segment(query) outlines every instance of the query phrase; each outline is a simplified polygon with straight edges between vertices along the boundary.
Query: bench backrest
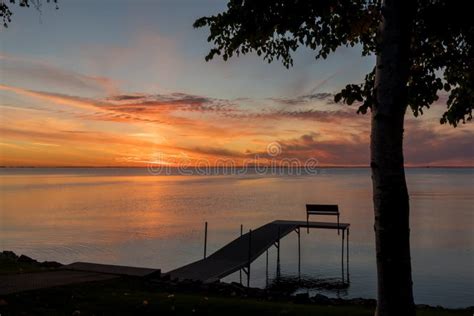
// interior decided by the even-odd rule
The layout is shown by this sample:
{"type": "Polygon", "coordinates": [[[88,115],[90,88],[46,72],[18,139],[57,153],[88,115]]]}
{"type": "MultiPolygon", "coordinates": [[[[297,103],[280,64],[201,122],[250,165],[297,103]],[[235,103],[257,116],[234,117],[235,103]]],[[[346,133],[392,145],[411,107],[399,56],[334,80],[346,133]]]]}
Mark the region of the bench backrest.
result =
{"type": "Polygon", "coordinates": [[[313,204],[307,204],[306,207],[307,214],[320,215],[339,215],[338,205],[333,205],[313,204]]]}

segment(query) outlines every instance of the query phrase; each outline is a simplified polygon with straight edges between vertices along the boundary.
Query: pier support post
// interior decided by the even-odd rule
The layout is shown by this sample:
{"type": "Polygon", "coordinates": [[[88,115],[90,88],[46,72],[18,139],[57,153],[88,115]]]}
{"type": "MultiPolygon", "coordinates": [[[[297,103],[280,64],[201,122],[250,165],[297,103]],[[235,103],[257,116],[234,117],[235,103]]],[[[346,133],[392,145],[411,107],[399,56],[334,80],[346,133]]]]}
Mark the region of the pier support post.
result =
{"type": "Polygon", "coordinates": [[[341,255],[341,260],[342,278],[342,282],[344,283],[345,272],[344,271],[344,245],[345,233],[345,229],[343,229],[342,232],[342,237],[341,242],[342,240],[341,255]]]}
{"type": "Polygon", "coordinates": [[[347,280],[348,284],[350,282],[349,269],[349,228],[347,228],[347,232],[346,249],[347,253],[346,258],[347,262],[346,264],[347,276],[347,280]]]}
{"type": "Polygon", "coordinates": [[[269,278],[268,271],[268,248],[266,251],[266,287],[268,287],[268,276],[269,278]]]}
{"type": "Polygon", "coordinates": [[[207,235],[208,227],[208,223],[206,220],[205,224],[205,228],[204,243],[204,258],[206,258],[207,246],[207,235]]]}
{"type": "Polygon", "coordinates": [[[301,278],[301,250],[300,233],[300,229],[299,227],[295,229],[296,234],[297,232],[298,240],[298,277],[301,278]]]}

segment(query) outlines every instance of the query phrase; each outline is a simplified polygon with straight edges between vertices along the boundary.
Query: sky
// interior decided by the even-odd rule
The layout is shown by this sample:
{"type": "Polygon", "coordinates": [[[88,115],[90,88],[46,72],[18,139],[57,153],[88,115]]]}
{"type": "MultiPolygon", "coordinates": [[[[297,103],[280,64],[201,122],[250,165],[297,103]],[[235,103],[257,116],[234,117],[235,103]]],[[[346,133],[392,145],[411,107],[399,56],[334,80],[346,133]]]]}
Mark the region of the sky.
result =
{"type": "MultiPolygon", "coordinates": [[[[44,4],[40,11],[14,7],[12,23],[0,33],[0,166],[138,166],[213,163],[229,159],[239,165],[254,161],[293,159],[303,162],[313,158],[322,166],[369,166],[370,116],[356,114],[357,106],[334,104],[332,95],[349,83],[359,83],[375,62],[375,57],[361,57],[359,48],[340,48],[326,60],[315,60],[313,51],[303,48],[294,54],[294,67],[287,69],[279,62],[269,64],[252,54],[225,61],[218,59],[207,62],[203,59],[211,46],[207,41],[208,29],[192,29],[194,19],[224,11],[226,6],[225,1],[65,0],[59,0],[59,11],[51,4],[44,4]]],[[[439,124],[439,119],[446,107],[446,96],[440,94],[440,99],[422,117],[416,118],[407,112],[405,136],[405,160],[407,166],[474,166],[474,126],[470,123],[455,128],[439,124]]]]}

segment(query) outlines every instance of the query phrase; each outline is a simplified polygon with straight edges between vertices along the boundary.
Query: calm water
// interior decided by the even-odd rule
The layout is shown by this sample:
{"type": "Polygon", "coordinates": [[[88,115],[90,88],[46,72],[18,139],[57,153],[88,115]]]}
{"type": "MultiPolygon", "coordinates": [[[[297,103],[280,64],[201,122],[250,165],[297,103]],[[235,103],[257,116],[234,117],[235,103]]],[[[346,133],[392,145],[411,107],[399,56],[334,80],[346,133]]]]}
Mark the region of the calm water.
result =
{"type": "MultiPolygon", "coordinates": [[[[272,176],[250,175],[228,176],[150,176],[145,170],[129,169],[2,169],[0,173],[0,248],[22,253],[41,260],[55,260],[65,263],[76,261],[87,261],[161,268],[166,271],[201,258],[203,250],[203,229],[205,220],[209,222],[208,253],[216,250],[239,235],[241,223],[245,229],[254,228],[276,219],[305,219],[305,203],[338,203],[342,212],[341,221],[351,223],[350,246],[350,265],[351,285],[347,291],[324,293],[344,297],[375,297],[376,287],[370,173],[369,169],[324,169],[320,174],[303,176],[272,176]]],[[[474,305],[474,260],[473,169],[407,169],[407,176],[411,199],[412,258],[415,299],[417,303],[455,307],[474,305]]],[[[316,278],[340,278],[340,240],[335,231],[314,230],[309,234],[301,233],[303,275],[316,278]]],[[[297,276],[297,234],[290,234],[282,240],[281,257],[281,268],[283,275],[297,276]]],[[[251,286],[265,286],[265,255],[252,264],[251,286]]],[[[270,250],[270,279],[275,275],[275,248],[270,250]]],[[[226,277],[225,281],[238,281],[238,274],[226,277]]]]}

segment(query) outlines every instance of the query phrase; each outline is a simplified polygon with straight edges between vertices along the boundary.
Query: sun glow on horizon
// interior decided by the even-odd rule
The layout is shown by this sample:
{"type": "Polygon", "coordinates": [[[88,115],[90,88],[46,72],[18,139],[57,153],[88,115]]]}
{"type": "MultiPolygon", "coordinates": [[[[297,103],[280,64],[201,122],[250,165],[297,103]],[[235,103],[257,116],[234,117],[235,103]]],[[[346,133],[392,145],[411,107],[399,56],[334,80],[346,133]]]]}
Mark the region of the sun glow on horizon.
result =
{"type": "MultiPolygon", "coordinates": [[[[218,100],[207,97],[179,93],[148,95],[133,95],[121,94],[99,99],[86,98],[58,93],[36,91],[0,84],[4,101],[0,106],[4,123],[0,129],[2,137],[0,144],[1,151],[0,164],[4,166],[118,166],[145,167],[151,165],[177,166],[182,165],[217,164],[221,161],[230,161],[237,166],[250,165],[268,157],[267,146],[274,141],[280,145],[279,160],[316,158],[323,166],[368,165],[368,117],[354,114],[353,108],[348,107],[335,110],[318,110],[331,102],[330,95],[313,102],[305,101],[282,109],[278,101],[261,100],[261,105],[254,108],[246,107],[245,102],[230,100],[218,100]]],[[[438,160],[416,159],[416,151],[411,159],[409,147],[407,165],[450,165],[471,166],[473,161],[461,159],[469,156],[469,138],[474,130],[468,125],[457,134],[451,134],[448,129],[429,121],[410,119],[407,123],[407,129],[416,131],[416,137],[421,138],[425,132],[430,139],[415,140],[418,146],[428,146],[424,151],[443,147],[443,141],[453,144],[459,143],[459,150],[465,150],[456,156],[438,160]],[[437,140],[432,133],[442,138],[437,140]]]]}

